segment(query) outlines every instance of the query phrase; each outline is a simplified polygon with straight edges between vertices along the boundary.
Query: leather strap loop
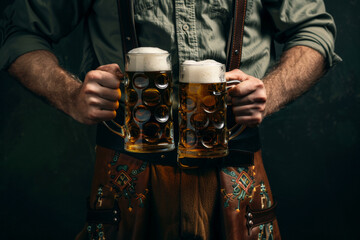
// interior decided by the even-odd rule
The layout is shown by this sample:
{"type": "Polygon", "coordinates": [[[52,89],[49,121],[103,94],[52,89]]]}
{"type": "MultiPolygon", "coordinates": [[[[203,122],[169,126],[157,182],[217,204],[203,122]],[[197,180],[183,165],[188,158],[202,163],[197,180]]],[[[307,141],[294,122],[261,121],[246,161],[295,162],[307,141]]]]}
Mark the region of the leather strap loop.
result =
{"type": "Polygon", "coordinates": [[[276,218],[276,212],[277,202],[275,201],[273,205],[270,207],[266,209],[256,210],[251,209],[250,206],[247,206],[246,211],[248,234],[250,235],[253,228],[262,224],[268,223],[274,221],[276,218]]]}
{"type": "Polygon", "coordinates": [[[114,203],[114,208],[112,209],[91,209],[89,203],[88,206],[86,220],[89,224],[93,223],[98,224],[98,223],[107,224],[117,224],[120,220],[121,216],[120,215],[120,211],[116,200],[114,203]]]}

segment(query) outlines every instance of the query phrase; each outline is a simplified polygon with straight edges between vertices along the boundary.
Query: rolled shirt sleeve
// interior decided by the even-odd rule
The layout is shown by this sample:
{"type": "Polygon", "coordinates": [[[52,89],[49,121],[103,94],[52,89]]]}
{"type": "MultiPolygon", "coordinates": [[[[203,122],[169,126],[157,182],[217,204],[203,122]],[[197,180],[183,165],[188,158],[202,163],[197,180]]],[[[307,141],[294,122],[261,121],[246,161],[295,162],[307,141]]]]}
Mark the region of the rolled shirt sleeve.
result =
{"type": "Polygon", "coordinates": [[[57,42],[63,37],[67,35],[76,27],[88,10],[92,0],[65,1],[57,0],[59,1],[23,0],[17,0],[6,8],[0,23],[0,70],[7,69],[16,58],[28,52],[36,50],[47,50],[51,51],[51,44],[57,42]]]}
{"type": "Polygon", "coordinates": [[[323,0],[264,0],[264,6],[270,14],[273,20],[277,30],[275,37],[276,41],[284,44],[284,51],[298,45],[306,46],[314,49],[321,53],[326,59],[328,67],[331,67],[342,59],[335,53],[336,26],[331,15],[327,13],[324,4],[323,0]]]}

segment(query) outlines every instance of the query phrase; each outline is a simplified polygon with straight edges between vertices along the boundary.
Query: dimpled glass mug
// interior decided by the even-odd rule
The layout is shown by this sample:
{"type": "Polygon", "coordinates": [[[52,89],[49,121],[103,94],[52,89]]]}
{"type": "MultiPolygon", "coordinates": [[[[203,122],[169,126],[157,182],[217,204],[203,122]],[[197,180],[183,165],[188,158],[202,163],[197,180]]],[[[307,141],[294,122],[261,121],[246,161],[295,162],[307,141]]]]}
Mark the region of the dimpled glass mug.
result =
{"type": "Polygon", "coordinates": [[[225,77],[225,66],[213,60],[208,60],[197,62],[188,60],[181,64],[180,68],[179,99],[179,138],[178,152],[179,158],[216,158],[228,155],[228,141],[243,132],[244,126],[237,125],[228,131],[226,122],[227,110],[226,98],[228,85],[231,88],[230,84],[238,83],[241,81],[235,80],[226,82],[225,77]],[[236,128],[237,132],[231,135],[231,131],[236,128]]]}
{"type": "Polygon", "coordinates": [[[120,132],[113,130],[106,121],[104,123],[110,130],[124,138],[125,144],[124,149],[131,152],[145,153],[171,151],[175,148],[173,132],[172,99],[172,76],[170,56],[168,52],[158,48],[146,47],[142,47],[131,50],[126,56],[125,73],[124,87],[125,85],[125,125],[121,126],[113,121],[111,123],[115,125],[122,130],[120,132]]]}

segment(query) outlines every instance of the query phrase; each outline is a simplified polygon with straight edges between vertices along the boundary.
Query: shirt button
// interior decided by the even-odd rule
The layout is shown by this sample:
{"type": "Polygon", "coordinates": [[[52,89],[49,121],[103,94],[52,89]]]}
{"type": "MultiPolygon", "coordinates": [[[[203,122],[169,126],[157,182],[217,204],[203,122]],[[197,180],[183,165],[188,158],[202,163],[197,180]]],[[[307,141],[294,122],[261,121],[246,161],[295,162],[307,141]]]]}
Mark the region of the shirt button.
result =
{"type": "Polygon", "coordinates": [[[190,30],[189,29],[189,25],[188,24],[184,24],[182,27],[184,31],[190,30]]]}

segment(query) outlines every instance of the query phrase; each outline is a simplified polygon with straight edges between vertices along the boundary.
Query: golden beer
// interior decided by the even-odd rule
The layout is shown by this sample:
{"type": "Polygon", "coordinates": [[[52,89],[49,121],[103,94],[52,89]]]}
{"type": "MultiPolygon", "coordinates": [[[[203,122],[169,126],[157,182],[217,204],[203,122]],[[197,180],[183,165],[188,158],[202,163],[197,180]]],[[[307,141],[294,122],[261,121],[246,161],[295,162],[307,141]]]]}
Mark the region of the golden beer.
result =
{"type": "Polygon", "coordinates": [[[143,153],[169,151],[175,149],[173,131],[172,100],[172,76],[170,60],[168,52],[154,52],[154,48],[139,48],[140,51],[130,51],[127,55],[125,73],[125,150],[133,152],[143,153]]]}
{"type": "Polygon", "coordinates": [[[187,157],[192,158],[213,158],[226,156],[228,153],[228,131],[226,125],[226,83],[224,77],[224,66],[211,60],[210,62],[205,62],[187,64],[186,61],[181,67],[179,89],[179,99],[180,103],[179,110],[179,158],[187,157]]]}

